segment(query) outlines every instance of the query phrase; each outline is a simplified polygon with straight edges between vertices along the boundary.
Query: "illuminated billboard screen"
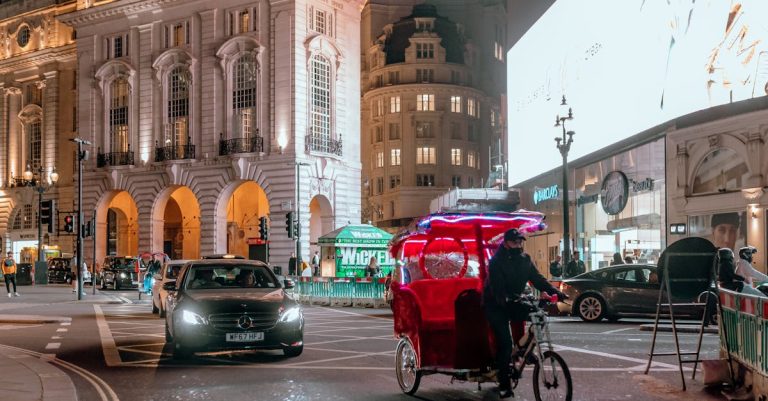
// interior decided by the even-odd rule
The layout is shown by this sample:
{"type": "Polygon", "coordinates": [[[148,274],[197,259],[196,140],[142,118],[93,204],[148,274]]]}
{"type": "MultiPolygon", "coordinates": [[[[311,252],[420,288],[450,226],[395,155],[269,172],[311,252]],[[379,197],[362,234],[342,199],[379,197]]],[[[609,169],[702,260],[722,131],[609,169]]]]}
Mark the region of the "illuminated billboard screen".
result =
{"type": "Polygon", "coordinates": [[[563,135],[561,128],[553,126],[557,115],[567,115],[567,106],[560,105],[563,94],[574,113],[574,120],[566,122],[566,128],[576,132],[569,154],[570,161],[676,117],[717,105],[766,95],[768,88],[768,8],[768,0],[726,1],[698,1],[602,0],[580,1],[556,1],[507,54],[508,76],[509,181],[515,184],[561,165],[562,161],[553,138],[563,135]]]}

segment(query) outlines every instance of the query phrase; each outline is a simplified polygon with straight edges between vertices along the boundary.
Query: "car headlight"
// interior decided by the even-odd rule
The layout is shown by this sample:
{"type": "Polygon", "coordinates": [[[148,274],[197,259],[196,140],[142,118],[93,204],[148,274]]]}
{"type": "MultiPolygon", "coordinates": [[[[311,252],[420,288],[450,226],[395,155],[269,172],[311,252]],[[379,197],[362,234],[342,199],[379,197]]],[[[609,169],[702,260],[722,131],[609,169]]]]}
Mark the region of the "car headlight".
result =
{"type": "Polygon", "coordinates": [[[126,274],[124,273],[120,273],[120,278],[126,278],[126,274]]]}
{"type": "Polygon", "coordinates": [[[199,314],[192,312],[188,310],[182,310],[182,319],[185,323],[193,325],[207,325],[207,320],[199,314]]]}
{"type": "Polygon", "coordinates": [[[293,308],[287,309],[281,312],[279,320],[281,322],[292,322],[298,320],[301,316],[301,310],[297,306],[293,308]]]}

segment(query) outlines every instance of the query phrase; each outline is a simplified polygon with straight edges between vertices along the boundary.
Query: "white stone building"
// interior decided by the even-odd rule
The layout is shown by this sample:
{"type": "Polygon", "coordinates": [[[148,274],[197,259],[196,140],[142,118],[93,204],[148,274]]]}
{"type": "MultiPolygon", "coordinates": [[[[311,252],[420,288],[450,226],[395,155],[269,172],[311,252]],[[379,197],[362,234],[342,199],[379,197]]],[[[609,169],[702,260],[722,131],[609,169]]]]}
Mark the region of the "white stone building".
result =
{"type": "MultiPolygon", "coordinates": [[[[147,251],[164,251],[174,258],[194,258],[208,254],[229,252],[262,259],[265,247],[258,232],[260,217],[270,218],[269,261],[284,267],[295,245],[286,232],[286,213],[297,211],[301,228],[301,254],[306,260],[317,237],[342,225],[360,221],[359,101],[360,89],[359,40],[361,3],[349,0],[334,1],[314,0],[274,1],[133,0],[103,1],[78,0],[77,10],[59,18],[77,31],[79,136],[92,142],[94,158],[86,163],[84,202],[86,220],[96,214],[96,260],[108,254],[130,255],[147,251]]],[[[91,255],[90,243],[86,241],[86,255],[91,255]]]]}

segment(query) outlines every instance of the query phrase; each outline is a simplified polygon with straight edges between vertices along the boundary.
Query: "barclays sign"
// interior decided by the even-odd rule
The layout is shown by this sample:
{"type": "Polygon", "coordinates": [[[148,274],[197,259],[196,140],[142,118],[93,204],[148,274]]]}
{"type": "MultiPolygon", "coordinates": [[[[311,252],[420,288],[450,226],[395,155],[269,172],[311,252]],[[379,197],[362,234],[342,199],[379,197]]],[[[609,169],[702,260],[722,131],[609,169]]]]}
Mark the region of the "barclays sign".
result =
{"type": "Polygon", "coordinates": [[[560,194],[559,192],[559,188],[556,184],[546,188],[535,188],[533,195],[533,203],[536,205],[544,201],[558,198],[560,194]]]}

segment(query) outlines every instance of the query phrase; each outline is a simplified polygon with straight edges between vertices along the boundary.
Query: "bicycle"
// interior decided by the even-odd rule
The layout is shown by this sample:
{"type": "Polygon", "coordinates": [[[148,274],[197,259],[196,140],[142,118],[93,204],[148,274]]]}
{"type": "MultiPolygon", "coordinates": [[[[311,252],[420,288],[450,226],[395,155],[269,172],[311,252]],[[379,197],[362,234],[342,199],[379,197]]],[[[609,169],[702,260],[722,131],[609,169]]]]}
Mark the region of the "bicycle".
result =
{"type": "Polygon", "coordinates": [[[523,345],[513,352],[510,365],[510,370],[512,381],[512,390],[516,389],[527,365],[533,365],[533,386],[534,396],[537,401],[548,400],[560,400],[571,401],[573,396],[573,387],[571,375],[567,365],[563,358],[553,349],[550,336],[548,316],[543,307],[556,300],[558,297],[537,300],[533,294],[526,294],[519,297],[514,301],[521,303],[529,308],[530,322],[523,345]],[[546,396],[541,396],[544,390],[546,396]]]}

